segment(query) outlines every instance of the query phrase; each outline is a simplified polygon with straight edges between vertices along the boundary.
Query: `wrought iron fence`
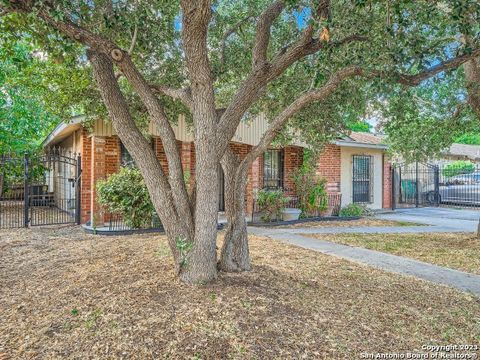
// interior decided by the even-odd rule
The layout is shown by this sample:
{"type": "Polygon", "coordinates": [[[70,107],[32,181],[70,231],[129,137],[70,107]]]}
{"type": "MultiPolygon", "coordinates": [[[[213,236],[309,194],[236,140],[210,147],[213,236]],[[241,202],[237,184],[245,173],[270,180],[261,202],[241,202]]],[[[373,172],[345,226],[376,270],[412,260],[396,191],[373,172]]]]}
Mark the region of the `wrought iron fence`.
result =
{"type": "MultiPolygon", "coordinates": [[[[296,196],[291,196],[287,195],[288,199],[283,209],[296,209],[301,211],[300,218],[304,219],[308,219],[332,216],[338,216],[341,206],[341,193],[329,193],[327,196],[327,207],[324,211],[318,208],[308,209],[310,210],[303,209],[298,197],[296,196]]],[[[285,220],[282,210],[276,213],[271,214],[267,219],[265,216],[265,210],[260,206],[255,198],[253,204],[253,208],[251,212],[251,223],[264,222],[276,222],[285,220]]],[[[285,191],[286,194],[292,193],[289,191],[285,191]]]]}
{"type": "Polygon", "coordinates": [[[23,155],[13,154],[0,154],[0,228],[14,228],[41,225],[46,225],[72,223],[80,223],[80,201],[81,161],[80,156],[56,147],[42,154],[23,155]]]}
{"type": "Polygon", "coordinates": [[[398,164],[392,168],[393,187],[392,185],[392,203],[394,208],[399,207],[426,206],[457,207],[480,208],[480,165],[472,163],[462,166],[457,161],[452,163],[434,164],[415,163],[407,164],[398,164]]]}
{"type": "Polygon", "coordinates": [[[132,227],[124,218],[121,214],[115,213],[106,213],[105,215],[106,223],[108,227],[108,231],[122,232],[129,231],[137,231],[152,230],[164,231],[163,226],[157,214],[155,212],[152,216],[151,221],[146,222],[139,227],[132,227]]]}

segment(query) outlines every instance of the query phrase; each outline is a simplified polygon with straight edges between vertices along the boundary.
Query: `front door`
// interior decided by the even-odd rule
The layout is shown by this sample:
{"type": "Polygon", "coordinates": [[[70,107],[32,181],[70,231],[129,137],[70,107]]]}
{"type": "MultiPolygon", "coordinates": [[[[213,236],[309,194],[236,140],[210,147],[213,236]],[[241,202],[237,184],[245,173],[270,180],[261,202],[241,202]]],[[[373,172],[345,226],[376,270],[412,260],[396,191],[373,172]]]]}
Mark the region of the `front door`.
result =
{"type": "Polygon", "coordinates": [[[358,155],[354,155],[353,158],[352,186],[353,202],[356,203],[368,203],[372,202],[372,156],[358,155]]]}

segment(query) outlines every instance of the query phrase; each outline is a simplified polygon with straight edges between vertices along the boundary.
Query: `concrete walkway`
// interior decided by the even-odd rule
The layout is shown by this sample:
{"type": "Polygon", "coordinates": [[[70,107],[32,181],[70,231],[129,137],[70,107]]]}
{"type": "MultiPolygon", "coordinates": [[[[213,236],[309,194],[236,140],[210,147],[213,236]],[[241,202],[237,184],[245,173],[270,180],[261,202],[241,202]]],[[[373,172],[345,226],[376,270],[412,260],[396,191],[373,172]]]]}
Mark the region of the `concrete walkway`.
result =
{"type": "Polygon", "coordinates": [[[383,219],[410,221],[427,224],[431,226],[399,227],[369,227],[347,228],[343,227],[331,228],[298,228],[290,229],[249,227],[249,233],[267,237],[294,245],[368,265],[388,271],[413,276],[439,284],[450,286],[480,296],[480,276],[422,262],[407,258],[371,250],[339,244],[304,236],[300,234],[331,233],[401,233],[424,232],[463,232],[476,230],[478,219],[480,212],[475,211],[462,214],[462,210],[427,208],[422,209],[404,209],[395,213],[377,216],[383,219]]]}

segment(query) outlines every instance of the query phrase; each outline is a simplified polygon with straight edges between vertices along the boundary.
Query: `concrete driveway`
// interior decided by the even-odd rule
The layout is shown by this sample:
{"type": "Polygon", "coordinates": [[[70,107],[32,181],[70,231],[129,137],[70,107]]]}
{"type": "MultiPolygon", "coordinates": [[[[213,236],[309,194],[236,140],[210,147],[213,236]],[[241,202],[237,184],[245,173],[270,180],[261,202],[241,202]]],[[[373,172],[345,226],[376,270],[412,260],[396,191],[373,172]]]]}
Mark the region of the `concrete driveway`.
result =
{"type": "Polygon", "coordinates": [[[470,232],[476,231],[480,215],[480,211],[476,210],[472,210],[449,208],[426,207],[424,208],[418,208],[398,209],[391,213],[381,214],[377,216],[378,218],[391,220],[404,221],[409,221],[436,226],[435,230],[440,232],[447,231],[457,232],[461,231],[470,232]]]}

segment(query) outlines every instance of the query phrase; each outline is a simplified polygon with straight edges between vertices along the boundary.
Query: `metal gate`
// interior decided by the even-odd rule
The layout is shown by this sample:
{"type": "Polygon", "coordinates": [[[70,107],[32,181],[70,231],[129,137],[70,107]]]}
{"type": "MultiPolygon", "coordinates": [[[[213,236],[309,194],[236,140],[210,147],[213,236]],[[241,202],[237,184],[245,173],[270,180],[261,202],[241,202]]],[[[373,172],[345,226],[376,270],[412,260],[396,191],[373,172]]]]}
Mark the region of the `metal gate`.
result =
{"type": "Polygon", "coordinates": [[[80,223],[81,157],[61,149],[52,149],[47,152],[39,155],[26,155],[20,156],[13,154],[0,155],[0,228],[13,228],[44,225],[80,223]]]}
{"type": "Polygon", "coordinates": [[[392,208],[407,207],[432,206],[440,206],[439,187],[439,166],[417,162],[408,164],[406,163],[395,165],[392,169],[392,208]]]}
{"type": "Polygon", "coordinates": [[[480,208],[480,165],[471,163],[459,167],[460,162],[452,162],[438,165],[420,163],[402,164],[395,165],[392,169],[392,207],[396,208],[400,207],[425,206],[457,207],[480,208]]]}

